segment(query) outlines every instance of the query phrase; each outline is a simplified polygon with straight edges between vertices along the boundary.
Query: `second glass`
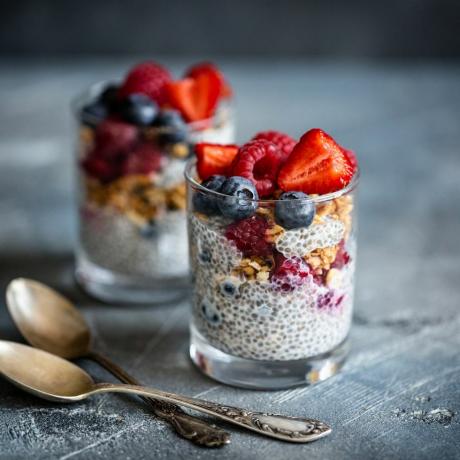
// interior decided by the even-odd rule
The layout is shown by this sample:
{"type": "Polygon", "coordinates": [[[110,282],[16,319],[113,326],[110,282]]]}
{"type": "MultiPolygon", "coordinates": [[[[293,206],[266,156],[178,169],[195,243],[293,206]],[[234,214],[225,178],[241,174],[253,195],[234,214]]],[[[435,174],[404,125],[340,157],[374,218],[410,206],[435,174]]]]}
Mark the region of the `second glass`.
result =
{"type": "Polygon", "coordinates": [[[186,229],[184,167],[196,142],[214,142],[231,143],[234,139],[234,122],[231,104],[227,101],[221,104],[212,118],[175,127],[174,125],[141,127],[112,121],[106,126],[89,116],[81,116],[81,108],[98,97],[107,84],[98,84],[77,99],[75,106],[79,133],[78,147],[79,231],[76,277],[87,292],[104,301],[146,303],[170,301],[183,295],[187,286],[189,267],[186,229]],[[134,154],[120,166],[116,155],[109,162],[103,161],[93,152],[97,136],[118,142],[131,136],[137,139],[134,154]]]}

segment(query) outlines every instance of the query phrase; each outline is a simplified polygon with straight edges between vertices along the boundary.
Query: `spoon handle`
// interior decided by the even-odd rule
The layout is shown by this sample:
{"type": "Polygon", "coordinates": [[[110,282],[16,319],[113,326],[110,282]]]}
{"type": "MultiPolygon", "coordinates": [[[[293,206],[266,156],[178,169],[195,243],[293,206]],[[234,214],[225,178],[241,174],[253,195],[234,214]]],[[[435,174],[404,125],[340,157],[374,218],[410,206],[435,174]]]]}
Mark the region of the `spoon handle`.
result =
{"type": "MultiPolygon", "coordinates": [[[[179,435],[199,445],[209,447],[220,447],[230,443],[230,434],[212,424],[190,415],[186,413],[177,405],[165,400],[154,399],[141,396],[143,400],[151,406],[156,416],[169,422],[175,429],[179,435]]],[[[139,386],[141,384],[123,369],[106,357],[95,352],[92,352],[86,357],[98,363],[123,383],[139,386]]]]}
{"type": "Polygon", "coordinates": [[[95,385],[94,393],[115,392],[136,394],[161,400],[170,403],[180,404],[193,410],[204,413],[263,435],[290,442],[304,443],[313,441],[327,435],[331,432],[331,428],[324,423],[317,420],[306,418],[290,417],[281,415],[253,412],[248,410],[184,396],[146,387],[133,385],[100,383],[95,385]]]}

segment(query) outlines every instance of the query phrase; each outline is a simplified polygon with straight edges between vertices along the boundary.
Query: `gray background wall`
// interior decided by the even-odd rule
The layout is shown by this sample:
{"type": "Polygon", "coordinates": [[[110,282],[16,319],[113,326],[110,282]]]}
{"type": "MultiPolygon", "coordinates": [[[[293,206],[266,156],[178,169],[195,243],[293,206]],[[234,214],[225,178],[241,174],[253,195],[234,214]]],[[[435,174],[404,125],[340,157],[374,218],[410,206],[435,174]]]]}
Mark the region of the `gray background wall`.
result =
{"type": "Polygon", "coordinates": [[[9,55],[104,54],[149,54],[217,56],[318,56],[352,58],[424,58],[429,57],[460,58],[460,2],[456,0],[350,0],[346,1],[320,0],[199,0],[195,1],[167,0],[60,0],[0,0],[0,54],[9,55]]]}

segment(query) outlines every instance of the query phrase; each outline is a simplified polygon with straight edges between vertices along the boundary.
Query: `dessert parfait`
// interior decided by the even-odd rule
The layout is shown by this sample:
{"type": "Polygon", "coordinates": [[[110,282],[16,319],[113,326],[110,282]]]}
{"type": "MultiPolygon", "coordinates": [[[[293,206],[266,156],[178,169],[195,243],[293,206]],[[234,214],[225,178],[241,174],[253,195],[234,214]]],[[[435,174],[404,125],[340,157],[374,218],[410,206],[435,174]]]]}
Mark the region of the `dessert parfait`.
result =
{"type": "Polygon", "coordinates": [[[168,300],[182,294],[188,276],[188,255],[185,210],[186,203],[183,173],[186,161],[193,153],[193,147],[196,142],[233,142],[234,128],[231,107],[231,89],[220,70],[212,63],[203,63],[192,66],[181,79],[174,79],[166,68],[154,62],[144,62],[131,69],[121,83],[105,83],[94,86],[76,102],[76,109],[80,132],[78,167],[80,229],[77,253],[77,279],[88,292],[103,300],[132,302],[148,302],[168,300]]]}
{"type": "Polygon", "coordinates": [[[321,380],[333,374],[341,365],[346,354],[346,341],[351,325],[356,246],[354,223],[354,192],[359,176],[357,161],[353,152],[342,147],[321,129],[312,129],[304,134],[298,142],[285,134],[273,131],[261,132],[243,146],[200,143],[196,145],[197,162],[191,161],[186,170],[188,185],[188,218],[191,264],[193,280],[193,302],[191,356],[196,365],[206,374],[226,383],[254,388],[279,388],[321,380]]]}

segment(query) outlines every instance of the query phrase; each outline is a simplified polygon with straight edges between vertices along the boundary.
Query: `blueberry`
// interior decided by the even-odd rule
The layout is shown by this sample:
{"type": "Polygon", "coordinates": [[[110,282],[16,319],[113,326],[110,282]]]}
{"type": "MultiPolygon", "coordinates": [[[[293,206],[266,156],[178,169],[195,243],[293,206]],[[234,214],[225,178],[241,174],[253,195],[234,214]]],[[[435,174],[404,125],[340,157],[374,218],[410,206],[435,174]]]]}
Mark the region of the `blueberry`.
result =
{"type": "Polygon", "coordinates": [[[203,250],[199,252],[199,258],[202,263],[207,264],[210,262],[211,262],[211,254],[209,250],[205,249],[203,249],[203,250]]]}
{"type": "Polygon", "coordinates": [[[151,124],[153,127],[166,128],[164,127],[171,128],[175,128],[186,129],[186,125],[179,112],[175,110],[161,110],[151,124]]]}
{"type": "Polygon", "coordinates": [[[239,279],[235,277],[228,277],[230,278],[225,278],[220,284],[220,291],[223,296],[232,298],[237,296],[239,293],[239,288],[241,283],[239,279]]]}
{"type": "Polygon", "coordinates": [[[205,298],[201,304],[201,310],[204,317],[209,324],[213,326],[218,326],[221,322],[222,321],[221,316],[218,310],[209,302],[208,302],[205,298]]]}
{"type": "MultiPolygon", "coordinates": [[[[218,209],[216,201],[216,197],[212,194],[196,190],[193,195],[192,201],[194,210],[205,214],[210,215],[217,213],[218,209]]],[[[215,175],[210,177],[201,184],[204,187],[209,190],[219,192],[222,186],[226,179],[226,177],[219,175],[215,175]]]]}
{"type": "Polygon", "coordinates": [[[158,229],[157,226],[154,221],[152,221],[143,226],[140,230],[140,234],[145,238],[147,239],[151,239],[156,237],[158,233],[158,229]]]}
{"type": "Polygon", "coordinates": [[[287,229],[293,229],[303,227],[309,227],[312,222],[316,212],[314,203],[308,199],[308,195],[302,192],[291,191],[281,194],[275,206],[275,219],[278,224],[287,229]]]}
{"type": "Polygon", "coordinates": [[[255,187],[251,181],[243,177],[237,176],[233,176],[225,180],[222,186],[220,192],[227,196],[218,198],[218,208],[224,216],[234,219],[241,219],[249,217],[255,213],[257,206],[258,194],[255,187]]]}
{"type": "Polygon", "coordinates": [[[108,114],[107,108],[102,102],[98,101],[94,101],[82,107],[81,113],[81,117],[83,122],[91,126],[99,124],[98,122],[106,118],[108,114]]]}
{"type": "Polygon", "coordinates": [[[165,110],[160,112],[152,122],[153,127],[159,128],[159,142],[161,145],[181,143],[186,141],[188,136],[187,127],[179,112],[175,110],[165,110]]]}
{"type": "Polygon", "coordinates": [[[120,101],[118,109],[121,116],[125,121],[141,126],[146,126],[151,124],[155,117],[158,111],[157,105],[148,97],[142,94],[131,94],[121,101],[120,101]]]}
{"type": "Polygon", "coordinates": [[[118,93],[119,87],[114,84],[108,84],[102,92],[99,97],[99,101],[107,107],[108,111],[116,110],[118,102],[118,93]]]}

